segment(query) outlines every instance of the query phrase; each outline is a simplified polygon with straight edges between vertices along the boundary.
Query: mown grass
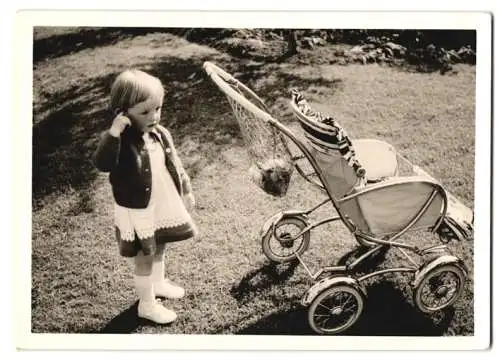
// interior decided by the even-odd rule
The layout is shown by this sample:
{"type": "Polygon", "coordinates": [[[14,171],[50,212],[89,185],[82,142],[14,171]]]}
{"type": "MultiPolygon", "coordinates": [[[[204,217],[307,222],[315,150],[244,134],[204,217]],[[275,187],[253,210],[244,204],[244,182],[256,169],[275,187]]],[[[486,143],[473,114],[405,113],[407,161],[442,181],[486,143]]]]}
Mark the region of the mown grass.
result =
{"type": "MultiPolygon", "coordinates": [[[[287,106],[289,87],[295,86],[301,89],[316,107],[336,116],[353,137],[379,138],[395,145],[401,153],[433,174],[450,191],[472,207],[474,203],[474,108],[475,67],[457,65],[457,72],[449,75],[421,74],[378,65],[330,65],[327,58],[334,50],[326,48],[317,53],[306,51],[300,58],[283,63],[259,63],[233,58],[208,47],[193,44],[165,32],[126,37],[86,48],[84,43],[78,49],[34,64],[32,296],[32,332],[174,333],[189,334],[310,334],[305,310],[299,306],[299,298],[312,285],[304,269],[296,264],[273,266],[262,255],[258,230],[265,220],[277,210],[308,207],[324,197],[295,175],[288,195],[280,200],[268,196],[251,183],[247,171],[250,163],[227,101],[205,75],[201,67],[204,60],[213,61],[236,75],[263,97],[277,117],[293,126],[292,115],[287,106]],[[91,165],[90,158],[100,132],[109,126],[106,109],[106,96],[112,77],[129,66],[140,67],[160,77],[168,91],[164,105],[163,123],[172,130],[177,146],[193,180],[197,201],[194,217],[200,229],[199,238],[171,245],[168,249],[166,269],[169,277],[185,286],[187,293],[185,299],[164,302],[179,313],[179,319],[170,326],[155,326],[136,317],[136,297],[132,285],[132,263],[119,257],[113,237],[111,192],[105,174],[98,173],[91,165]]],[[[464,260],[471,271],[465,294],[452,310],[431,316],[422,315],[413,306],[408,276],[388,275],[371,282],[368,287],[368,300],[363,316],[349,334],[365,335],[471,335],[474,331],[473,298],[473,242],[450,244],[450,251],[464,260]]],[[[356,243],[342,224],[332,224],[313,230],[311,247],[304,258],[313,269],[337,263],[356,250],[356,243]]],[[[438,238],[428,233],[417,233],[404,238],[417,244],[438,244],[438,238]]],[[[400,264],[402,259],[390,250],[382,266],[400,264]]]]}

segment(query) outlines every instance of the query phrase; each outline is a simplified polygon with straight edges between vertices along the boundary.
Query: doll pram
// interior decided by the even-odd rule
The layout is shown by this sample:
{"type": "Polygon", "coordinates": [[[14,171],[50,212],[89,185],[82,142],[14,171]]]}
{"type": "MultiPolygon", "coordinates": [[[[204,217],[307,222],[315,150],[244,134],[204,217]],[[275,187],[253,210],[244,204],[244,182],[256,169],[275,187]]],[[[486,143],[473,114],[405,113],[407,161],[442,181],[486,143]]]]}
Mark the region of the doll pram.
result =
{"type": "MultiPolygon", "coordinates": [[[[467,277],[467,271],[462,260],[445,252],[447,246],[442,244],[427,246],[423,248],[397,241],[406,232],[424,228],[436,233],[442,227],[448,214],[449,196],[440,183],[404,158],[390,144],[370,139],[352,141],[360,164],[364,164],[364,182],[347,159],[342,155],[321,150],[271,116],[263,101],[251,90],[232,76],[210,62],[205,62],[204,69],[220,90],[226,95],[243,134],[250,130],[244,125],[252,121],[266,125],[269,134],[279,136],[274,138],[274,149],[279,143],[285,150],[278,155],[290,161],[301,176],[324,191],[328,197],[310,209],[300,210],[285,210],[271,216],[261,228],[262,248],[266,257],[275,262],[285,262],[298,259],[312,279],[314,283],[303,296],[301,303],[308,308],[308,323],[314,331],[321,334],[337,334],[349,329],[361,315],[367,295],[364,285],[365,280],[381,274],[393,272],[405,272],[411,275],[415,306],[423,312],[434,312],[454,304],[459,298],[464,288],[467,277]],[[309,246],[311,229],[333,221],[342,221],[360,244],[366,248],[365,252],[347,265],[324,267],[313,273],[301,258],[309,246]],[[360,264],[382,250],[395,247],[409,261],[407,266],[383,269],[359,276],[357,272],[360,264]],[[314,222],[310,220],[311,213],[330,202],[338,213],[333,216],[314,222]],[[410,174],[401,174],[404,167],[410,168],[410,174]],[[407,252],[411,252],[420,259],[415,261],[407,252]],[[422,260],[430,255],[430,259],[422,260]]],[[[292,102],[291,106],[303,129],[307,132],[307,128],[316,124],[292,102]]],[[[261,149],[250,145],[249,152],[254,155],[261,149]]],[[[263,143],[262,148],[269,150],[263,143]]]]}

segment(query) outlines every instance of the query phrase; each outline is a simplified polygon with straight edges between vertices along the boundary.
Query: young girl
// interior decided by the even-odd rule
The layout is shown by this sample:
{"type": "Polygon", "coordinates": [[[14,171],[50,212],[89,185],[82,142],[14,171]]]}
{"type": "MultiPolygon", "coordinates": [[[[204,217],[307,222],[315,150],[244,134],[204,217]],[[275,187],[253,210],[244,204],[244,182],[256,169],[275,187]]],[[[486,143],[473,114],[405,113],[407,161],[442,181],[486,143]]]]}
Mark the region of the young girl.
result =
{"type": "Polygon", "coordinates": [[[93,159],[95,166],[101,171],[110,173],[109,177],[115,202],[114,209],[115,231],[120,254],[125,257],[133,258],[135,266],[134,281],[139,300],[138,316],[162,324],[174,321],[177,316],[175,312],[166,308],[156,300],[156,296],[175,299],[183,297],[185,292],[183,288],[175,285],[164,278],[164,252],[166,243],[188,239],[195,236],[197,230],[186,208],[193,208],[195,203],[189,179],[176,152],[170,133],[159,124],[164,92],[163,87],[159,79],[139,70],[134,69],[125,71],[118,76],[111,87],[110,99],[111,107],[115,115],[110,129],[103,133],[93,159]]]}

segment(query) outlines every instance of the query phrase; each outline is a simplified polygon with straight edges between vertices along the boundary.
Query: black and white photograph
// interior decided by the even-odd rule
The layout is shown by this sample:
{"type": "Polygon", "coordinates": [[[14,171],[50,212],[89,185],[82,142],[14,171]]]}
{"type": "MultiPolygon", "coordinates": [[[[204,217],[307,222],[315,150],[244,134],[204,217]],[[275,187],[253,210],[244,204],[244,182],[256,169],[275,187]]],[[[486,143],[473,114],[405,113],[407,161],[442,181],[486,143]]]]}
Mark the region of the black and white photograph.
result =
{"type": "MultiPolygon", "coordinates": [[[[444,12],[442,26],[430,15],[431,23],[395,20],[372,14],[370,22],[285,21],[268,19],[252,26],[237,26],[231,13],[221,17],[220,26],[176,26],[175,13],[165,15],[165,22],[155,20],[117,25],[110,23],[71,26],[32,21],[30,29],[32,54],[31,103],[23,103],[32,117],[31,232],[24,251],[27,280],[21,293],[28,293],[30,308],[20,310],[29,325],[28,335],[52,334],[60,346],[70,346],[56,336],[68,334],[101,336],[114,335],[231,335],[222,347],[260,335],[265,348],[282,347],[282,336],[298,344],[305,338],[333,349],[373,341],[394,346],[400,338],[429,339],[434,349],[464,346],[489,333],[489,232],[490,102],[478,104],[491,89],[489,65],[479,71],[480,62],[491,58],[491,42],[482,40],[492,21],[486,14],[469,13],[462,27],[444,12]]],[[[163,346],[190,348],[187,340],[163,346]]],[[[218,340],[207,340],[206,349],[219,346],[218,340]]],[[[118,346],[134,347],[122,337],[118,346]]],[[[331,13],[337,19],[347,15],[331,13]]]]}

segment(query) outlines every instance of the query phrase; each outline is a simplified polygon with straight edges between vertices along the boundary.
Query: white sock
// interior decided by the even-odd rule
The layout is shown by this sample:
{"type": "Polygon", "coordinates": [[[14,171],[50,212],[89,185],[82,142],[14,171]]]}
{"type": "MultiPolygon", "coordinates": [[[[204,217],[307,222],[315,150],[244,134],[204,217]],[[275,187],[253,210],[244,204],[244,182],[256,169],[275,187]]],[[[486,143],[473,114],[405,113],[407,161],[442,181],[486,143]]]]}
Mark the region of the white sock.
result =
{"type": "Polygon", "coordinates": [[[134,275],[134,280],[136,291],[139,297],[140,303],[149,304],[154,303],[155,299],[155,296],[153,288],[153,284],[150,276],[142,276],[134,275]]]}
{"type": "Polygon", "coordinates": [[[160,261],[154,261],[153,264],[151,277],[153,283],[160,283],[164,281],[165,277],[165,264],[163,259],[160,261]]]}

